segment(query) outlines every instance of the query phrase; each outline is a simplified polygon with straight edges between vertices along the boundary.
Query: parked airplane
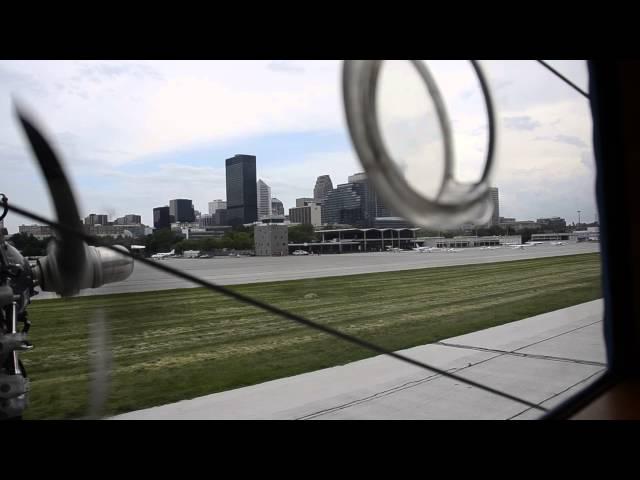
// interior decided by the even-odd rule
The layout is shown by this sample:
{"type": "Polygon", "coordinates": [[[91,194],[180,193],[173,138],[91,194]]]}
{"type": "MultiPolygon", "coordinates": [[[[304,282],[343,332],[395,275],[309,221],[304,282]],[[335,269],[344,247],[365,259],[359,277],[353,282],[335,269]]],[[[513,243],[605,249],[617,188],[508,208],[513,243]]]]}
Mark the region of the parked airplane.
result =
{"type": "Polygon", "coordinates": [[[175,254],[175,250],[173,249],[169,252],[153,254],[151,258],[154,259],[164,259],[171,256],[175,254]]]}
{"type": "Polygon", "coordinates": [[[521,244],[507,244],[508,247],[515,248],[523,249],[526,247],[530,247],[543,244],[545,242],[530,242],[532,241],[521,244]]]}
{"type": "Polygon", "coordinates": [[[557,246],[561,246],[566,245],[566,242],[551,242],[551,245],[557,246]]]}

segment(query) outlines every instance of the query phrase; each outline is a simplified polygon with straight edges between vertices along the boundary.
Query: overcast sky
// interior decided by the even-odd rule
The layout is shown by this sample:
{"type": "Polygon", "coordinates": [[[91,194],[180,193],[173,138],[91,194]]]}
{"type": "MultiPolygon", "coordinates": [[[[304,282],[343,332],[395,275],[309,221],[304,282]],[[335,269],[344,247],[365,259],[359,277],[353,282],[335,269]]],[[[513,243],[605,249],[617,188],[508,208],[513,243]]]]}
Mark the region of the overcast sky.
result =
{"type": "MultiPolygon", "coordinates": [[[[152,225],[152,208],[168,204],[170,198],[192,198],[196,209],[206,213],[208,201],[226,198],[224,160],[238,153],[257,155],[257,177],[263,179],[288,210],[298,197],[311,197],[317,175],[329,174],[334,185],[347,182],[347,176],[362,170],[350,142],[343,112],[339,61],[4,61],[0,61],[0,156],[3,166],[0,189],[11,201],[50,217],[54,216],[48,191],[13,115],[12,98],[18,99],[36,115],[62,157],[74,187],[82,215],[105,212],[112,218],[131,213],[142,215],[143,222],[152,225]]],[[[590,109],[587,100],[534,61],[484,61],[496,103],[500,129],[496,173],[492,182],[500,189],[500,215],[529,221],[544,216],[561,216],[573,223],[580,209],[583,222],[596,219],[590,109]]],[[[407,62],[387,62],[380,81],[380,116],[386,142],[413,185],[428,195],[437,187],[442,170],[440,135],[426,91],[407,62]]],[[[428,61],[443,93],[455,135],[456,174],[468,182],[479,176],[486,147],[486,115],[477,83],[467,61],[428,61]]],[[[586,63],[579,61],[552,61],[553,65],[583,89],[588,89],[586,63]]],[[[4,223],[12,234],[18,225],[33,222],[10,213],[4,223]]]]}

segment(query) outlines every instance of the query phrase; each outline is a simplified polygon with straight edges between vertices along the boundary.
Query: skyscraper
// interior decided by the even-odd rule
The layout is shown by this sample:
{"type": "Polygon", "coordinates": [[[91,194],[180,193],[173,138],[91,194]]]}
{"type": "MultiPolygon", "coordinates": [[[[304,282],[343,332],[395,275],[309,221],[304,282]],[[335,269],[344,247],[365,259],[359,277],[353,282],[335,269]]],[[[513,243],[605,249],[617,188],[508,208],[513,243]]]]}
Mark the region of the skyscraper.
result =
{"type": "Polygon", "coordinates": [[[108,223],[108,216],[103,214],[93,214],[93,213],[86,217],[85,216],[84,224],[87,225],[97,225],[95,224],[103,225],[107,225],[108,223]]]}
{"type": "Polygon", "coordinates": [[[170,213],[174,218],[174,222],[195,222],[195,213],[193,205],[192,200],[188,199],[174,199],[169,202],[170,213]]]}
{"type": "Polygon", "coordinates": [[[302,197],[304,198],[297,198],[296,201],[296,207],[302,207],[307,206],[311,204],[315,204],[316,203],[314,198],[302,197]]]}
{"type": "Polygon", "coordinates": [[[367,180],[367,174],[364,172],[358,172],[348,177],[348,183],[362,182],[367,180]]]}
{"type": "Polygon", "coordinates": [[[170,206],[163,206],[161,207],[157,207],[153,209],[153,220],[154,228],[159,229],[169,228],[173,220],[170,215],[170,206]]]}
{"type": "Polygon", "coordinates": [[[227,207],[227,218],[229,225],[234,225],[250,223],[257,221],[257,199],[256,176],[256,157],[251,155],[246,155],[238,154],[226,160],[226,185],[227,207]]]}
{"type": "Polygon", "coordinates": [[[113,223],[116,225],[136,225],[141,224],[141,217],[140,215],[130,214],[125,215],[125,216],[117,218],[113,223]]]}
{"type": "Polygon", "coordinates": [[[314,198],[317,203],[323,203],[327,195],[333,188],[332,182],[329,175],[323,175],[318,177],[314,189],[314,198]]]}
{"type": "Polygon", "coordinates": [[[272,215],[283,216],[284,214],[284,207],[282,202],[278,199],[274,197],[273,197],[271,202],[272,208],[272,215]]]}
{"type": "Polygon", "coordinates": [[[499,224],[499,191],[497,187],[493,187],[489,189],[492,202],[494,207],[491,219],[489,225],[494,226],[499,224]]]}
{"type": "Polygon", "coordinates": [[[321,207],[312,202],[310,205],[297,207],[289,209],[289,219],[291,223],[306,224],[316,226],[321,226],[321,207]]]}
{"type": "Polygon", "coordinates": [[[226,209],[227,207],[227,202],[220,199],[218,199],[208,203],[208,213],[211,215],[215,214],[215,212],[219,209],[226,209]]]}
{"type": "Polygon", "coordinates": [[[336,188],[329,191],[323,204],[321,214],[322,224],[343,224],[355,226],[364,226],[365,221],[364,214],[364,205],[362,193],[362,185],[358,183],[339,184],[336,188]]]}
{"type": "Polygon", "coordinates": [[[227,210],[224,208],[218,208],[214,214],[215,218],[215,224],[218,225],[228,225],[227,214],[227,210]]]}
{"type": "Polygon", "coordinates": [[[385,206],[380,196],[373,187],[368,179],[366,173],[360,172],[348,177],[349,184],[359,185],[358,191],[362,198],[363,219],[366,226],[374,226],[376,218],[391,217],[396,217],[399,215],[393,215],[389,208],[385,206]]]}
{"type": "Polygon", "coordinates": [[[260,179],[257,183],[257,200],[258,220],[270,217],[272,213],[271,202],[271,189],[264,181],[260,179]]]}

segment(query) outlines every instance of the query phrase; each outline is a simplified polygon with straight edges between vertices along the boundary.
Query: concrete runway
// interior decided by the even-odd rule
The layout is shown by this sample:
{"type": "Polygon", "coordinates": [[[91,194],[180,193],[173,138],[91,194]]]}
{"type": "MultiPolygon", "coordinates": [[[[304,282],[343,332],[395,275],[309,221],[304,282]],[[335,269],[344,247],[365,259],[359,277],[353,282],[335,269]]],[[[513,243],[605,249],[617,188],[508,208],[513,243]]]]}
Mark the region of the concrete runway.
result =
{"type": "MultiPolygon", "coordinates": [[[[599,243],[575,243],[562,246],[540,245],[519,249],[504,247],[494,250],[484,250],[480,248],[467,248],[452,252],[417,253],[412,251],[404,252],[361,253],[312,256],[261,257],[217,257],[210,259],[170,259],[158,261],[218,284],[227,285],[265,282],[404,270],[457,265],[485,263],[586,253],[599,251],[599,243]]],[[[125,281],[82,291],[79,296],[149,291],[195,287],[192,283],[153,269],[153,268],[136,261],[131,277],[125,281]]],[[[43,292],[32,299],[37,300],[57,297],[54,293],[43,292]]]]}
{"type": "MultiPolygon", "coordinates": [[[[534,419],[540,417],[541,412],[527,406],[386,356],[382,355],[356,362],[166,405],[118,415],[112,419],[422,419],[534,419]]],[[[404,355],[529,401],[548,409],[554,407],[598,378],[607,368],[602,323],[603,301],[597,300],[522,320],[402,351],[404,355]]]]}

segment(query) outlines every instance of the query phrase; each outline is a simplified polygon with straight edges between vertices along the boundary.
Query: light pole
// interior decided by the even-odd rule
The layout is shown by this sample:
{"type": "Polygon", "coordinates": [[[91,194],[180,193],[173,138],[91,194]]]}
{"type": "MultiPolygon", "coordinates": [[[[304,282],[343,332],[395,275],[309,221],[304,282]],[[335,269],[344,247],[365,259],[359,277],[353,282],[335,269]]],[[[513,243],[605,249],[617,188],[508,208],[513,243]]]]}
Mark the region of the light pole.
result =
{"type": "Polygon", "coordinates": [[[578,215],[578,226],[579,226],[581,222],[580,221],[580,215],[581,211],[579,210],[577,211],[578,215]]]}

